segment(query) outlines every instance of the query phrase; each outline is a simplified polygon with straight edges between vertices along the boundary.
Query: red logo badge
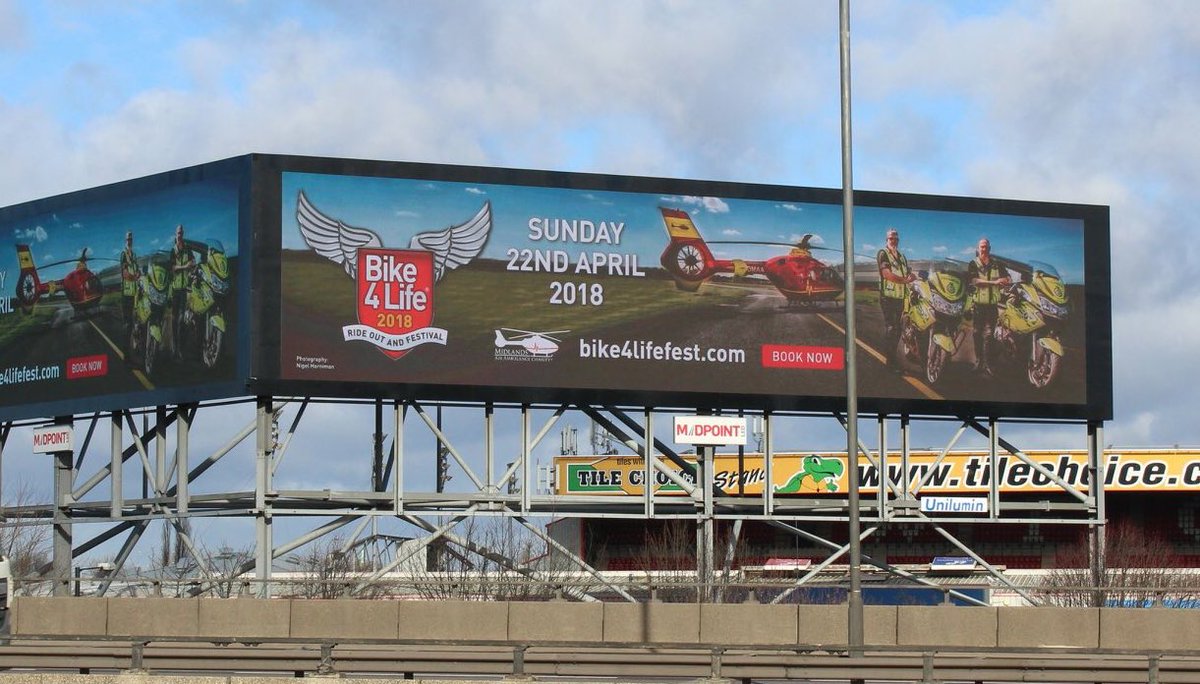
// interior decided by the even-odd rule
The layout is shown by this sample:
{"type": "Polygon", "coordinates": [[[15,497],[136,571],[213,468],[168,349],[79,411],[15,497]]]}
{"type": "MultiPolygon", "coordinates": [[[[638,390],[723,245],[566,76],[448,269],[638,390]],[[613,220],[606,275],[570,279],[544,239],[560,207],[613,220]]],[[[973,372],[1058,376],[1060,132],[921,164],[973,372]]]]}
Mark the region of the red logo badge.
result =
{"type": "Polygon", "coordinates": [[[433,288],[436,279],[432,253],[424,250],[394,250],[375,248],[359,248],[357,256],[357,307],[359,324],[343,327],[344,339],[368,341],[390,358],[399,359],[416,346],[429,343],[445,344],[446,330],[431,327],[434,313],[433,288]]]}

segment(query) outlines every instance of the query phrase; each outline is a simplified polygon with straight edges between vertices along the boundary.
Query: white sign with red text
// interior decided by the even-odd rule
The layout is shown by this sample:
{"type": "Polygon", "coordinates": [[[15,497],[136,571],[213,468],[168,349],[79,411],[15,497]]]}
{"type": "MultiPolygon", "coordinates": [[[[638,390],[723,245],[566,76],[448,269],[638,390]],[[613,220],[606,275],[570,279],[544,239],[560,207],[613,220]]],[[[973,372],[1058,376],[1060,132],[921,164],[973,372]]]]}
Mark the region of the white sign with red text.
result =
{"type": "Polygon", "coordinates": [[[747,441],[747,431],[745,417],[707,416],[675,416],[674,421],[674,442],[681,444],[706,445],[745,445],[747,441]]]}
{"type": "Polygon", "coordinates": [[[33,432],[33,453],[49,453],[65,451],[73,451],[73,427],[68,425],[55,425],[46,427],[36,428],[33,432]]]}

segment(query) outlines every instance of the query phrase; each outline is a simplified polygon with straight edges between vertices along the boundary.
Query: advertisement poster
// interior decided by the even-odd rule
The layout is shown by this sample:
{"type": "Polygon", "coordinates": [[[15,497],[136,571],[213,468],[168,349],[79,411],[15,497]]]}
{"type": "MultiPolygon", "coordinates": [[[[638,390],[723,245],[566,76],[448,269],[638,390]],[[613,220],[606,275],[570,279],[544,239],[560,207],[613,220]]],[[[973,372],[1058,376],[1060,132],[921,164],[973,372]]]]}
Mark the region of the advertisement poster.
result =
{"type": "Polygon", "coordinates": [[[0,407],[93,399],[100,401],[67,407],[109,408],[106,397],[138,398],[152,404],[156,391],[234,380],[235,301],[238,239],[238,180],[217,178],[86,203],[58,202],[54,210],[6,220],[0,226],[0,374],[0,407]]]}
{"type": "MultiPolygon", "coordinates": [[[[281,178],[281,379],[290,380],[815,397],[844,396],[845,278],[840,205],[633,192],[286,172],[281,178]]],[[[860,206],[856,208],[855,303],[860,397],[882,399],[1072,405],[1086,404],[1084,224],[1081,219],[860,206]],[[985,238],[991,250],[986,264],[970,265],[985,238]],[[898,250],[886,256],[889,230],[896,231],[898,250]],[[902,277],[885,285],[884,265],[902,277]]]]}
{"type": "MultiPolygon", "coordinates": [[[[1059,483],[1011,454],[1000,452],[993,469],[986,451],[952,452],[939,460],[937,452],[916,451],[909,454],[907,474],[910,490],[926,494],[987,494],[995,476],[999,493],[1025,494],[1062,491],[1059,483]]],[[[1105,450],[1102,462],[1106,492],[1200,491],[1200,450],[1105,450]]],[[[592,456],[559,456],[554,458],[554,493],[562,495],[613,495],[640,496],[644,493],[645,467],[641,457],[610,455],[592,456]]],[[[845,453],[779,453],[772,457],[771,488],[775,495],[846,494],[848,483],[845,453]]],[[[740,470],[737,454],[716,454],[714,468],[714,483],[728,495],[762,496],[767,484],[763,455],[744,454],[740,470]]],[[[1053,451],[1025,451],[1026,456],[1062,481],[1084,492],[1089,488],[1087,454],[1084,450],[1053,451]]],[[[859,467],[859,481],[863,492],[877,492],[881,473],[876,463],[861,457],[859,467]]],[[[653,474],[655,495],[682,496],[686,492],[660,471],[653,474]]],[[[897,483],[904,479],[899,453],[888,456],[887,469],[890,482],[897,483]]],[[[662,464],[690,483],[692,477],[670,462],[660,458],[662,464]]],[[[683,456],[686,461],[694,464],[695,456],[683,456]]]]}

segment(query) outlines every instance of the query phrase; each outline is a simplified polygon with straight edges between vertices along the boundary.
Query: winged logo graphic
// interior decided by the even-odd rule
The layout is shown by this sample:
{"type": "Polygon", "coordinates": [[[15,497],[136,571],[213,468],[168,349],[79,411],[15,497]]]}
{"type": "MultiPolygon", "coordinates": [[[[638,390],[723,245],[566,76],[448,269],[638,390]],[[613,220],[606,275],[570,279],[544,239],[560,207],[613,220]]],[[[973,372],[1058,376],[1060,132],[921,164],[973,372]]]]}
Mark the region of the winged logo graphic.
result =
{"type": "Polygon", "coordinates": [[[398,359],[417,346],[430,343],[446,345],[447,331],[433,326],[433,287],[447,272],[469,263],[482,252],[490,234],[492,224],[491,203],[487,200],[473,217],[462,223],[439,230],[418,233],[411,238],[408,249],[386,249],[377,233],[369,229],[349,225],[320,211],[301,189],[297,195],[296,219],[303,241],[316,253],[342,266],[346,274],[357,281],[358,324],[343,326],[344,341],[365,340],[390,358],[398,359]]]}
{"type": "MultiPolygon", "coordinates": [[[[342,265],[349,276],[354,277],[358,248],[382,248],[383,244],[378,235],[369,229],[348,225],[319,211],[302,190],[298,192],[296,215],[303,239],[316,253],[342,265]]],[[[482,251],[490,234],[492,222],[490,201],[486,201],[474,217],[464,223],[441,230],[418,233],[411,238],[409,246],[411,250],[425,250],[433,253],[436,279],[440,280],[446,269],[453,269],[468,263],[482,251]]]]}

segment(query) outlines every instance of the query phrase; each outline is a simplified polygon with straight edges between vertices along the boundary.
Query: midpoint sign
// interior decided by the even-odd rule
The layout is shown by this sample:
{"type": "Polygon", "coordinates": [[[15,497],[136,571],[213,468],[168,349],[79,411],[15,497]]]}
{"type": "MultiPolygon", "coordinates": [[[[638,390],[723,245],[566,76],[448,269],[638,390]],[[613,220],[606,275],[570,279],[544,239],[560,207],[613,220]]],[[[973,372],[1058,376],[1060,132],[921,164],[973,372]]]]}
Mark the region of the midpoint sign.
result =
{"type": "Polygon", "coordinates": [[[73,428],[68,425],[55,425],[35,429],[33,433],[33,453],[49,453],[73,450],[73,428]]]}
{"type": "Polygon", "coordinates": [[[674,442],[682,444],[705,445],[746,445],[746,420],[740,417],[702,416],[675,416],[674,421],[674,442]]]}

